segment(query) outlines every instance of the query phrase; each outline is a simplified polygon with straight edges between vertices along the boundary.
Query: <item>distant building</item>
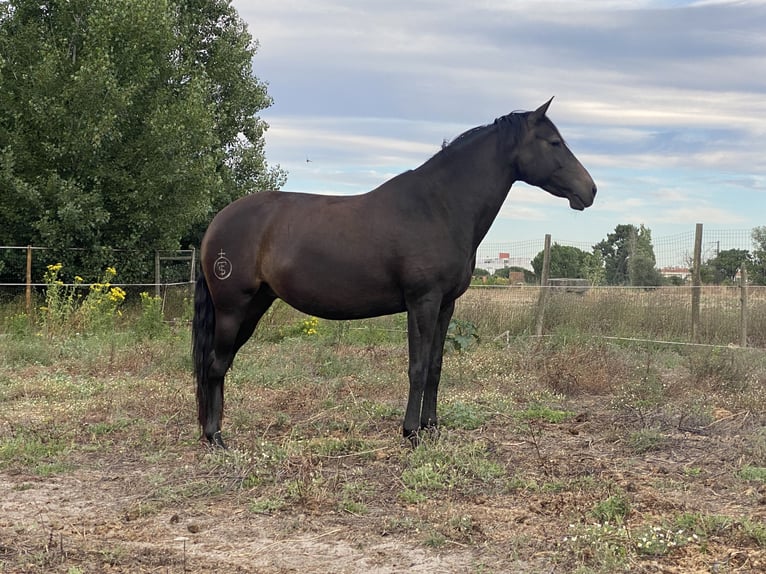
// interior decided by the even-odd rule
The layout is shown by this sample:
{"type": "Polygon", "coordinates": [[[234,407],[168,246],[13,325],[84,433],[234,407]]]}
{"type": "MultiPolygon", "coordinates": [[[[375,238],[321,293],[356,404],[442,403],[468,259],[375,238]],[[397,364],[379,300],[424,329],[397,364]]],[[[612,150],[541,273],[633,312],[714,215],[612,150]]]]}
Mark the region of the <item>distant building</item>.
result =
{"type": "Polygon", "coordinates": [[[498,269],[502,269],[510,267],[518,267],[531,270],[530,262],[528,258],[520,257],[512,258],[508,252],[499,252],[497,258],[487,257],[477,258],[476,267],[487,270],[490,274],[494,274],[498,269]]]}

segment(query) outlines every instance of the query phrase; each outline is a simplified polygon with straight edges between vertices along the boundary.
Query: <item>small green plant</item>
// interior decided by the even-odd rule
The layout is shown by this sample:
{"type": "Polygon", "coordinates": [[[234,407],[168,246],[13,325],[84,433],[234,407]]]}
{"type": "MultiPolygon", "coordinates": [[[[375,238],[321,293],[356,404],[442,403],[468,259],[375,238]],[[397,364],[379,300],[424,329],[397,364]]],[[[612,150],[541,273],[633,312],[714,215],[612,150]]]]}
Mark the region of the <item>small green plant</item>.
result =
{"type": "Polygon", "coordinates": [[[22,339],[30,334],[30,317],[25,313],[16,313],[5,318],[4,325],[5,332],[15,339],[22,339]]]}
{"type": "Polygon", "coordinates": [[[623,494],[617,494],[611,496],[595,505],[590,513],[598,522],[612,522],[621,523],[626,519],[630,512],[631,506],[629,501],[623,494]]]}
{"type": "Polygon", "coordinates": [[[76,286],[82,283],[82,277],[75,277],[75,285],[66,285],[59,275],[63,267],[63,263],[56,263],[47,266],[43,281],[46,285],[45,296],[45,304],[40,308],[42,325],[44,330],[49,337],[60,334],[68,330],[77,309],[81,297],[76,286]]]}
{"type": "Polygon", "coordinates": [[[691,543],[695,543],[699,541],[699,536],[695,533],[690,533],[683,529],[679,529],[675,530],[658,526],[646,526],[631,533],[635,550],[638,555],[655,557],[660,556],[666,556],[673,550],[691,543]]]}
{"type": "Polygon", "coordinates": [[[256,514],[264,514],[269,515],[279,511],[285,507],[287,502],[282,498],[261,498],[250,503],[249,507],[250,511],[256,514]]]}
{"type": "Polygon", "coordinates": [[[449,444],[447,440],[441,440],[434,443],[425,442],[410,454],[409,467],[402,472],[401,481],[408,492],[401,497],[415,503],[424,493],[455,489],[470,489],[474,482],[481,484],[483,489],[490,488],[495,481],[499,489],[503,486],[500,480],[505,474],[504,468],[488,458],[487,446],[479,443],[459,444],[449,444]]]}
{"type": "Polygon", "coordinates": [[[766,548],[766,526],[761,521],[745,518],[742,522],[742,526],[743,534],[746,536],[760,548],[766,548]]]}
{"type": "Polygon", "coordinates": [[[435,530],[430,530],[425,538],[424,543],[427,547],[434,548],[439,548],[445,545],[446,541],[446,537],[441,533],[435,530]]]}
{"type": "Polygon", "coordinates": [[[666,441],[665,435],[656,429],[643,429],[630,433],[628,439],[628,443],[635,453],[640,454],[653,451],[660,450],[666,441]]]}
{"type": "Polygon", "coordinates": [[[481,407],[475,404],[458,401],[454,401],[446,404],[440,410],[440,420],[442,424],[449,428],[459,428],[467,430],[474,430],[484,425],[489,418],[489,414],[481,407]]]}
{"type": "Polygon", "coordinates": [[[466,352],[473,346],[479,342],[480,338],[475,324],[470,321],[453,318],[448,327],[446,338],[446,345],[448,349],[455,351],[461,354],[466,352]]]}
{"type": "Polygon", "coordinates": [[[134,332],[142,338],[154,339],[162,335],[165,330],[165,325],[163,321],[162,299],[157,296],[152,296],[145,292],[140,292],[141,304],[141,310],[140,314],[134,323],[134,332]]]}
{"type": "Polygon", "coordinates": [[[568,411],[564,411],[550,408],[546,405],[539,403],[532,403],[525,409],[517,413],[518,419],[525,421],[536,421],[554,424],[558,424],[572,417],[575,413],[568,411]]]}
{"type": "Polygon", "coordinates": [[[741,468],[737,473],[738,477],[743,480],[761,482],[766,483],[766,467],[763,467],[746,465],[741,468]]]}
{"type": "Polygon", "coordinates": [[[627,563],[630,544],[630,535],[624,525],[618,525],[607,523],[598,523],[590,525],[573,524],[569,526],[570,533],[563,538],[563,542],[581,561],[592,564],[598,564],[605,572],[622,570],[627,563]]]}

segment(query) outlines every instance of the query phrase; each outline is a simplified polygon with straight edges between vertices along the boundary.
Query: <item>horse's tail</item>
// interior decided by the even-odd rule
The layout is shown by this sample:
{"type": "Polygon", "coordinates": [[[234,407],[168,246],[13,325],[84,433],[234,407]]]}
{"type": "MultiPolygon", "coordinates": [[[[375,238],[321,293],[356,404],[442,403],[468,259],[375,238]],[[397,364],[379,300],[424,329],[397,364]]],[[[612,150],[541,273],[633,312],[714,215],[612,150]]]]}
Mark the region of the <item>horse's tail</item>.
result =
{"type": "Polygon", "coordinates": [[[194,301],[194,314],[192,324],[192,353],[197,386],[196,393],[199,424],[205,429],[208,414],[208,372],[210,365],[213,346],[215,327],[215,309],[204,274],[200,274],[196,283],[194,301]]]}

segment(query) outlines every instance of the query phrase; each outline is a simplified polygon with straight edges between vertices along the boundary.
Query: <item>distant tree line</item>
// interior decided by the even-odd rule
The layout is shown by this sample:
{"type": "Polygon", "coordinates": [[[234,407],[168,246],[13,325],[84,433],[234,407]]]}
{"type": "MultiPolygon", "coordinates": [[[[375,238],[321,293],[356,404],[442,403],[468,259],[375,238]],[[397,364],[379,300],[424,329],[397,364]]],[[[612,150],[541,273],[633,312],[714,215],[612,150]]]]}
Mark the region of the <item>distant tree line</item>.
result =
{"type": "MultiPolygon", "coordinates": [[[[262,189],[279,189],[286,177],[280,167],[267,165],[264,155],[264,123],[257,114],[272,104],[265,84],[254,75],[251,64],[258,46],[228,0],[11,0],[0,3],[0,244],[48,246],[59,250],[48,257],[73,264],[82,275],[87,270],[96,275],[115,260],[114,250],[154,251],[196,245],[212,215],[231,200],[262,189]]],[[[120,279],[129,279],[133,258],[124,256],[120,279]]]]}
{"type": "MultiPolygon", "coordinates": [[[[635,286],[659,286],[665,284],[680,284],[680,278],[664,278],[657,268],[650,228],[621,223],[603,240],[594,246],[590,253],[576,247],[553,244],[550,251],[550,277],[555,278],[586,278],[593,285],[635,286]]],[[[738,249],[723,250],[703,263],[700,270],[702,282],[708,284],[732,284],[742,266],[747,268],[749,281],[758,285],[766,285],[766,226],[757,227],[752,231],[753,251],[738,249]]],[[[535,282],[542,274],[544,252],[540,251],[531,261],[534,275],[524,279],[530,283],[535,282]]],[[[510,267],[494,272],[494,277],[507,277],[510,267]]],[[[477,269],[476,275],[490,275],[487,271],[477,269]]]]}

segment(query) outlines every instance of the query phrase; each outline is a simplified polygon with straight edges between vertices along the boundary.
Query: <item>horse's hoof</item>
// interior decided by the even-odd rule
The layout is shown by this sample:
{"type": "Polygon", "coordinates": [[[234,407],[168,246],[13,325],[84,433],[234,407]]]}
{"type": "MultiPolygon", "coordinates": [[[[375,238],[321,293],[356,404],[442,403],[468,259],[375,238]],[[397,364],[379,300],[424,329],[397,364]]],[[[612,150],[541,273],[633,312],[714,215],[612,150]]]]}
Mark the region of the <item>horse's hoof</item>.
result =
{"type": "Polygon", "coordinates": [[[420,443],[420,439],[419,434],[417,430],[413,430],[403,429],[403,437],[409,441],[412,448],[417,448],[420,443]]]}
{"type": "Polygon", "coordinates": [[[217,431],[211,435],[205,435],[209,445],[214,448],[227,449],[226,445],[223,440],[221,431],[217,431]]]}
{"type": "Polygon", "coordinates": [[[432,422],[421,426],[420,433],[421,435],[426,437],[430,440],[438,440],[440,436],[440,430],[437,423],[432,422]]]}

